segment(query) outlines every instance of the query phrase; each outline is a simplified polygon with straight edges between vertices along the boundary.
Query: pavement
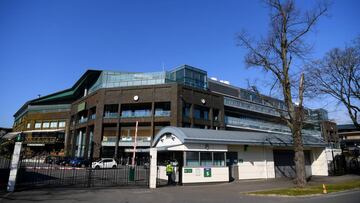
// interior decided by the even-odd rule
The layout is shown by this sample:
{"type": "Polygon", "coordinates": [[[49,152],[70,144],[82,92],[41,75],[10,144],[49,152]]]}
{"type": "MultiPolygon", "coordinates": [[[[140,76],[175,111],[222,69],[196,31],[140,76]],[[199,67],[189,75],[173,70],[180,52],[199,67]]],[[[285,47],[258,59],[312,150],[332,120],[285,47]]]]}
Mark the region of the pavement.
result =
{"type": "MultiPolygon", "coordinates": [[[[25,191],[12,193],[8,193],[2,196],[0,202],[11,202],[13,203],[20,202],[99,202],[104,203],[109,202],[132,203],[154,202],[169,203],[196,203],[243,202],[274,202],[278,203],[287,202],[312,202],[323,203],[359,202],[360,196],[360,190],[357,190],[306,197],[288,197],[266,196],[253,196],[244,194],[245,192],[288,187],[294,187],[293,183],[289,180],[285,179],[270,179],[268,180],[256,180],[238,181],[230,183],[215,184],[209,185],[175,186],[162,187],[155,189],[151,189],[137,188],[133,189],[117,188],[95,188],[87,189],[57,188],[25,191]]],[[[360,176],[347,175],[335,177],[313,177],[308,185],[313,185],[335,183],[350,180],[360,179],[360,176]]]]}

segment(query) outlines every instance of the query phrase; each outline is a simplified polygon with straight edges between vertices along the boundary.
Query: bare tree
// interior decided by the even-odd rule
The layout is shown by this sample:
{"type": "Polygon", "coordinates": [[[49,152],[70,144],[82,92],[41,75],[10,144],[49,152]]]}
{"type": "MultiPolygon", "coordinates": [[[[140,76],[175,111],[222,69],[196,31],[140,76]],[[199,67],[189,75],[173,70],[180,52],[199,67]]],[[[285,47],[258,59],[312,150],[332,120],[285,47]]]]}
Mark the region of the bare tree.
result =
{"type": "Polygon", "coordinates": [[[329,95],[336,99],[337,101],[345,106],[352,121],[356,127],[360,129],[360,57],[360,35],[357,40],[350,46],[348,46],[343,49],[335,48],[328,52],[325,57],[320,60],[311,63],[306,69],[309,79],[309,90],[314,94],[320,94],[329,95]]]}
{"type": "Polygon", "coordinates": [[[266,0],[265,3],[270,11],[270,27],[267,37],[259,40],[254,40],[250,38],[243,32],[237,35],[239,45],[247,49],[248,53],[245,58],[246,64],[250,67],[260,67],[274,75],[281,90],[283,99],[288,110],[280,116],[286,122],[292,133],[293,138],[295,155],[294,159],[296,172],[296,177],[295,182],[299,188],[306,185],[305,162],[304,157],[302,136],[301,131],[303,126],[304,114],[303,103],[304,83],[304,75],[301,74],[298,87],[291,75],[294,70],[294,59],[304,59],[311,49],[309,45],[304,42],[304,37],[310,32],[321,16],[325,15],[327,11],[328,5],[324,3],[317,5],[314,9],[303,12],[297,9],[294,0],[266,0]],[[298,88],[296,96],[291,93],[296,85],[298,88]],[[294,104],[293,100],[298,100],[298,105],[294,104]]]}

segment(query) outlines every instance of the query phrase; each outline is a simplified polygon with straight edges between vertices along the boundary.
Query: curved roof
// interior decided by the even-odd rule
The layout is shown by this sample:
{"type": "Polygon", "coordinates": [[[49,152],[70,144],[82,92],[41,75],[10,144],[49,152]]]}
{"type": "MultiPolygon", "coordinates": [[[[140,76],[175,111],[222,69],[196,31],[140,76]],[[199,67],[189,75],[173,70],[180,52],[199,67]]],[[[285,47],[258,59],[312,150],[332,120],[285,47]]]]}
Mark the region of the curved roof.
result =
{"type": "Polygon", "coordinates": [[[101,71],[97,70],[87,70],[75,84],[70,88],[57,92],[34,99],[26,102],[14,115],[14,117],[18,117],[20,115],[24,112],[25,112],[29,105],[34,105],[55,104],[70,104],[74,101],[75,101],[77,97],[82,94],[83,89],[90,86],[95,82],[99,75],[100,75],[101,71]]]}
{"type": "MultiPolygon", "coordinates": [[[[172,134],[176,136],[183,144],[191,143],[212,144],[245,144],[250,145],[283,146],[292,146],[293,140],[291,135],[284,134],[280,134],[261,132],[237,131],[213,130],[204,129],[188,128],[175,127],[169,126],[170,127],[165,127],[160,130],[155,137],[152,143],[152,147],[156,146],[162,136],[168,134],[172,134]]],[[[304,146],[313,147],[325,147],[325,143],[322,138],[313,136],[303,135],[303,140],[304,146]]]]}

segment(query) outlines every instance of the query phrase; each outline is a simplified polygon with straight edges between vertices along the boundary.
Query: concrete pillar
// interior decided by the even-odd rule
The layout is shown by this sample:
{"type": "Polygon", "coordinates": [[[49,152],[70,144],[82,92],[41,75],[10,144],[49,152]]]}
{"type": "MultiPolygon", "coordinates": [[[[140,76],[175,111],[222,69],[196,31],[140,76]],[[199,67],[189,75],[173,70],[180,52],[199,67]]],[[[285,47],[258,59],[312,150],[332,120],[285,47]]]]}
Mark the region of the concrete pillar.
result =
{"type": "Polygon", "coordinates": [[[157,149],[155,148],[150,148],[150,167],[149,184],[149,188],[154,189],[156,188],[157,172],[157,149]]]}
{"type": "Polygon", "coordinates": [[[77,143],[78,141],[78,150],[77,148],[78,152],[77,150],[78,154],[77,152],[77,157],[81,157],[82,151],[82,138],[83,140],[82,136],[83,132],[82,134],[82,130],[79,130],[78,138],[77,143]]]}
{"type": "Polygon", "coordinates": [[[10,167],[10,171],[8,183],[7,190],[9,192],[13,192],[15,189],[16,180],[18,169],[20,157],[21,150],[22,144],[22,142],[16,142],[15,144],[13,153],[10,167]]]}

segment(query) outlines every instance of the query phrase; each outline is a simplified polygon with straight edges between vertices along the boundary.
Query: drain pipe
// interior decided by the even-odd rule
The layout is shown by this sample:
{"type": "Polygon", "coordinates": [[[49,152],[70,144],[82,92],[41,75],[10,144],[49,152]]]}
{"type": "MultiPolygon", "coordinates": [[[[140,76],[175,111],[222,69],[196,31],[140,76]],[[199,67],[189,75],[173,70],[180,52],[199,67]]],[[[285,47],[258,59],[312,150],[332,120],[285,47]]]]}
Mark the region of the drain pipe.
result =
{"type": "Polygon", "coordinates": [[[266,179],[268,179],[268,175],[267,162],[266,154],[265,145],[263,147],[263,153],[265,164],[265,173],[266,175],[265,174],[266,179]]]}

